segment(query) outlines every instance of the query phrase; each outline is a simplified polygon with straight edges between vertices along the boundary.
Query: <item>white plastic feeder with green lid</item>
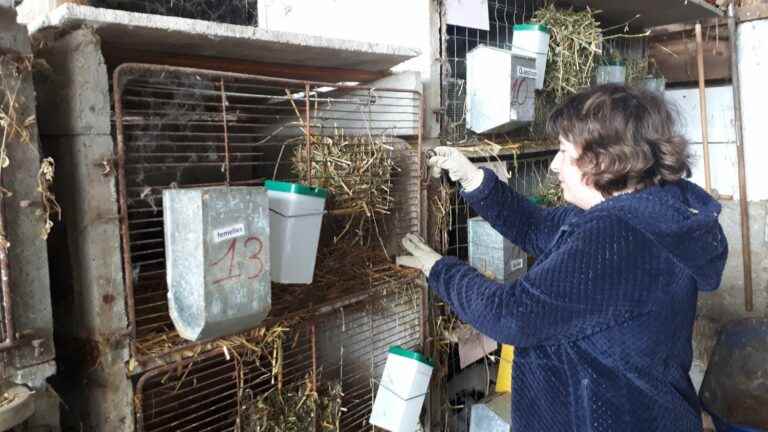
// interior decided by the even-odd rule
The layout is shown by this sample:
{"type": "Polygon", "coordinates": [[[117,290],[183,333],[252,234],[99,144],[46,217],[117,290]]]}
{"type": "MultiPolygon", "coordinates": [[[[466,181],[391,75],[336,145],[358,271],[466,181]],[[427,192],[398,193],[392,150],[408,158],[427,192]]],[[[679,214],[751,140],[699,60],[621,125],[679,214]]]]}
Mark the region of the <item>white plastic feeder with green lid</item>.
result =
{"type": "Polygon", "coordinates": [[[400,346],[391,346],[388,351],[387,359],[374,403],[369,421],[373,425],[394,432],[412,432],[417,430],[419,418],[428,389],[434,363],[427,357],[417,352],[406,349],[400,346]]]}
{"type": "Polygon", "coordinates": [[[266,185],[269,200],[271,233],[270,246],[272,257],[271,273],[273,282],[288,284],[308,284],[312,283],[323,216],[327,191],[321,188],[310,187],[295,183],[267,180],[266,185]]]}
{"type": "Polygon", "coordinates": [[[546,25],[536,23],[514,24],[513,29],[512,54],[534,58],[536,62],[537,75],[536,82],[536,89],[543,90],[547,59],[549,47],[550,31],[546,25]]]}

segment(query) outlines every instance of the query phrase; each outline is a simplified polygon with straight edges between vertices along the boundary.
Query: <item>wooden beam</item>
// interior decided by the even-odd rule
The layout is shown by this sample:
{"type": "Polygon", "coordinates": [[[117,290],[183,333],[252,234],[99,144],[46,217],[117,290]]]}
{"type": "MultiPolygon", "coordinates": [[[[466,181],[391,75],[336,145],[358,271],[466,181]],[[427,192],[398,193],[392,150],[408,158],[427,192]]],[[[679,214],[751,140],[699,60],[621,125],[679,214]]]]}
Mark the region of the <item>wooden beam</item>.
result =
{"type": "Polygon", "coordinates": [[[764,3],[758,3],[752,4],[748,6],[739,7],[737,10],[737,22],[744,22],[768,18],[768,3],[762,2],[764,3]]]}
{"type": "MultiPolygon", "coordinates": [[[[682,83],[688,83],[695,84],[697,80],[697,49],[694,28],[690,27],[674,32],[649,37],[649,55],[669,84],[682,83]]],[[[727,27],[718,26],[703,30],[708,36],[703,44],[705,80],[710,81],[730,80],[730,56],[729,39],[727,27]]]]}

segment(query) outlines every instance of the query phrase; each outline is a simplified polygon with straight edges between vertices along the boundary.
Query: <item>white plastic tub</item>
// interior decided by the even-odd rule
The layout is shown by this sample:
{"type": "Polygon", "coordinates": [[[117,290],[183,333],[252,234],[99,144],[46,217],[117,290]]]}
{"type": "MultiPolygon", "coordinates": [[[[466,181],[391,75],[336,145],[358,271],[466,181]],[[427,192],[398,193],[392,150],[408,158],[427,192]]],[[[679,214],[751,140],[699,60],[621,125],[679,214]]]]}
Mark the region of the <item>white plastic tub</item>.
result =
{"type": "Polygon", "coordinates": [[[543,24],[528,23],[514,25],[513,30],[512,53],[515,55],[525,56],[535,58],[537,71],[536,88],[539,90],[543,88],[545,75],[550,36],[549,28],[543,24]]]}
{"type": "Polygon", "coordinates": [[[421,354],[416,352],[407,350],[399,346],[394,346],[389,349],[388,356],[371,413],[369,421],[372,425],[394,432],[412,432],[417,430],[419,418],[428,388],[432,372],[434,366],[430,360],[421,354]]]}
{"type": "Polygon", "coordinates": [[[269,201],[270,215],[270,251],[272,260],[271,275],[273,282],[288,284],[312,284],[316,260],[317,251],[327,191],[323,189],[304,186],[299,184],[267,180],[266,184],[269,201]]]}
{"type": "Polygon", "coordinates": [[[611,83],[620,84],[625,84],[626,76],[626,68],[623,62],[616,62],[611,64],[601,65],[596,68],[596,82],[598,85],[611,83]]]}

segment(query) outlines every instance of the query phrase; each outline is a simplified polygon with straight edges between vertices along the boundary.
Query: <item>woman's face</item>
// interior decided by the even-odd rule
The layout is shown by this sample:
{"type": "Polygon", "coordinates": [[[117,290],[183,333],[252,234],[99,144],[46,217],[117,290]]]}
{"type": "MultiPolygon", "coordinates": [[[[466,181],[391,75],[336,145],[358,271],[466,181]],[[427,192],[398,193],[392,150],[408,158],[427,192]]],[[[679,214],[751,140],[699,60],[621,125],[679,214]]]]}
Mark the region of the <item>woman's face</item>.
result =
{"type": "Polygon", "coordinates": [[[582,209],[588,209],[604,200],[602,194],[589,184],[586,181],[582,171],[575,163],[578,158],[580,153],[573,144],[561,136],[559,139],[560,143],[559,151],[550,166],[551,170],[558,174],[558,178],[566,201],[582,209]]]}

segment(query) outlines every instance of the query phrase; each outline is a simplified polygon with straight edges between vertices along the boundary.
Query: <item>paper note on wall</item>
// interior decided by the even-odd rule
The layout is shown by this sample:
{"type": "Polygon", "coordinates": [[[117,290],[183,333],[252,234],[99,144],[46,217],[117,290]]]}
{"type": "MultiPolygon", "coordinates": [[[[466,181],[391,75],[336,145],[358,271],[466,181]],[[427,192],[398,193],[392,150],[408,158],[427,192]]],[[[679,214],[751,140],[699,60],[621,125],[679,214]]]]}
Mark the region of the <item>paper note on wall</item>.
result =
{"type": "Polygon", "coordinates": [[[446,12],[446,16],[448,24],[453,25],[484,30],[489,30],[489,12],[487,0],[445,0],[446,12]]]}

